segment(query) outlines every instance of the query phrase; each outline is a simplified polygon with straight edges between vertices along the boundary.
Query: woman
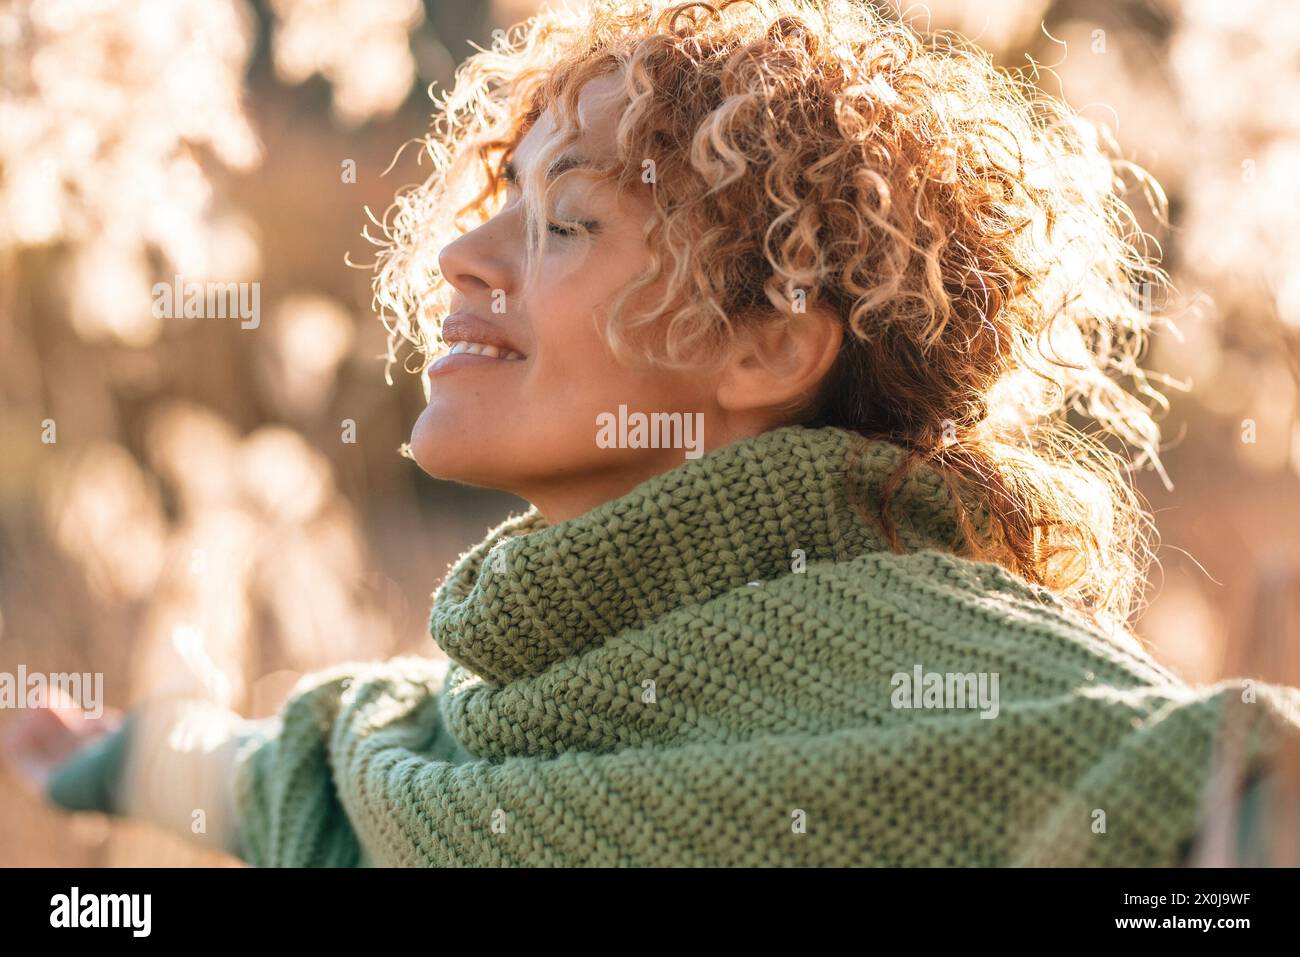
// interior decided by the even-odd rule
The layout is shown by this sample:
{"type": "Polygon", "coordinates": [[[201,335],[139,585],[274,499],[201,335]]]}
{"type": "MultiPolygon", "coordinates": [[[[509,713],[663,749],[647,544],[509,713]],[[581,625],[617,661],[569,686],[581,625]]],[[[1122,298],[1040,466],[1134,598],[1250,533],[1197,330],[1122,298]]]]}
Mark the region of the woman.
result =
{"type": "Polygon", "coordinates": [[[50,711],[27,725],[15,750],[57,804],[138,816],[195,835],[260,865],[1186,864],[1206,826],[1206,793],[1230,798],[1296,739],[1298,692],[1233,683],[1192,690],[1152,660],[1125,628],[1142,580],[1147,526],[1107,435],[1157,464],[1152,390],[1135,361],[1152,320],[1141,304],[1162,281],[1120,196],[1122,172],[1086,123],[950,39],[928,41],[856,3],[722,0],[714,5],[598,2],[582,14],[544,12],[466,62],[428,140],[434,175],[398,200],[379,259],[375,295],[395,345],[409,341],[427,361],[428,405],[413,429],[410,453],[431,476],[514,492],[532,503],[459,560],[434,596],[430,629],[451,667],[418,660],[345,666],[305,679],[276,718],[252,723],[199,702],[154,703],[61,762],[78,738],[50,711]],[[1069,410],[1090,417],[1089,438],[1065,420],[1069,410]]]}

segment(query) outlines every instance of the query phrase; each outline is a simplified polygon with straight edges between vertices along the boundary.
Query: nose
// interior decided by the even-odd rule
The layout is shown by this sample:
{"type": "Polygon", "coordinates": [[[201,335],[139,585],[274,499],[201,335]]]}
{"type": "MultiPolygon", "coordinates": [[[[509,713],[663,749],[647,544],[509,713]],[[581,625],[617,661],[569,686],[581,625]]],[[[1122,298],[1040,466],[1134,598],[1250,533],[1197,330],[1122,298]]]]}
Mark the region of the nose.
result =
{"type": "Polygon", "coordinates": [[[510,258],[512,242],[506,235],[508,224],[502,221],[509,217],[499,214],[449,243],[439,253],[439,265],[442,275],[458,292],[467,297],[482,298],[484,294],[491,295],[510,294],[513,289],[514,268],[510,258]]]}

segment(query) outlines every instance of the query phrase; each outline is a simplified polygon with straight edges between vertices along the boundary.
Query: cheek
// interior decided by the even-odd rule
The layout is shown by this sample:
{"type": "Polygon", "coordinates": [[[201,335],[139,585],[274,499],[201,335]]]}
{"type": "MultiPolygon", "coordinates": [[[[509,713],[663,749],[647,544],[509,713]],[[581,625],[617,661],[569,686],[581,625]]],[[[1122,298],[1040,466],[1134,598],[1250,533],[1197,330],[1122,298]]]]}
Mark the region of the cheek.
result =
{"type": "Polygon", "coordinates": [[[529,383],[535,389],[548,391],[557,398],[592,393],[600,388],[617,389],[620,370],[604,337],[604,293],[593,280],[571,277],[540,291],[532,301],[530,325],[535,352],[530,356],[529,383]]]}
{"type": "MultiPolygon", "coordinates": [[[[617,413],[619,405],[650,411],[671,411],[692,405],[680,382],[659,370],[630,369],[617,361],[605,338],[604,323],[617,293],[640,274],[649,260],[642,243],[611,234],[585,254],[558,252],[542,265],[537,279],[520,297],[527,305],[526,323],[531,350],[522,376],[497,391],[476,397],[478,407],[488,413],[501,425],[491,435],[480,433],[482,443],[504,436],[538,456],[573,455],[578,448],[594,449],[598,414],[617,413]]],[[[626,306],[625,317],[637,316],[640,297],[626,306]]]]}
{"type": "MultiPolygon", "coordinates": [[[[601,413],[616,413],[619,405],[648,412],[702,409],[707,390],[701,377],[653,368],[631,367],[619,362],[607,342],[604,321],[615,293],[625,284],[626,263],[620,268],[584,273],[599,279],[583,281],[575,278],[552,284],[545,297],[533,300],[545,308],[533,308],[532,322],[535,350],[525,387],[531,403],[558,428],[564,424],[556,419],[571,417],[579,429],[594,427],[594,417],[601,413]]],[[[625,309],[625,318],[638,315],[638,302],[633,300],[625,309]]]]}

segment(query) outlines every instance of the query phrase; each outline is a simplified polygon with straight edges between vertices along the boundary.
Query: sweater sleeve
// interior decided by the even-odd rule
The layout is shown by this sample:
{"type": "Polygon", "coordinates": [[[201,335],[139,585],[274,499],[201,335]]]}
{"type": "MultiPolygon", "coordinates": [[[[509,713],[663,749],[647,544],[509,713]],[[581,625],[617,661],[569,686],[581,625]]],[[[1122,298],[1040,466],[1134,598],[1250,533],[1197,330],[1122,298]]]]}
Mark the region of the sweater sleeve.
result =
{"type": "Polygon", "coordinates": [[[151,824],[191,842],[228,853],[234,851],[235,817],[230,783],[233,758],[248,741],[266,737],[268,722],[242,719],[225,708],[203,699],[167,698],[147,701],[130,711],[117,729],[81,749],[53,770],[45,795],[54,805],[67,810],[99,812],[151,824]]]}
{"type": "Polygon", "coordinates": [[[263,722],[241,741],[234,763],[231,785],[237,820],[235,854],[253,866],[358,866],[373,862],[355,829],[345,803],[350,779],[339,774],[333,749],[348,730],[347,716],[358,700],[383,702],[384,715],[374,715],[378,728],[403,732],[403,742],[427,759],[459,760],[467,757],[442,729],[437,712],[437,697],[446,673],[446,663],[420,658],[399,658],[383,663],[347,663],[304,677],[275,717],[263,722]]]}
{"type": "MultiPolygon", "coordinates": [[[[407,866],[731,866],[956,865],[990,863],[1159,866],[1177,863],[1179,846],[1196,831],[1206,760],[1228,687],[1170,697],[1096,764],[1052,774],[1066,732],[1100,705],[1095,698],[1077,696],[1053,706],[1057,718],[1045,724],[1042,701],[1009,705],[997,722],[938,715],[891,730],[866,726],[819,733],[764,733],[745,740],[662,742],[614,750],[528,754],[526,726],[521,725],[522,754],[505,758],[479,759],[461,750],[440,715],[441,676],[419,661],[339,670],[309,679],[283,710],[277,729],[244,751],[236,770],[244,858],[260,866],[386,865],[407,866]],[[1106,828],[1097,828],[1098,808],[1106,810],[1106,828]]],[[[1260,714],[1275,732],[1282,715],[1269,706],[1260,714]]],[[[1294,733],[1293,715],[1280,722],[1294,733]]]]}
{"type": "Polygon", "coordinates": [[[838,782],[823,772],[861,752],[860,740],[852,733],[765,736],[745,744],[700,743],[669,748],[648,746],[609,752],[567,752],[554,756],[519,756],[499,760],[475,758],[458,749],[439,717],[433,682],[412,671],[368,668],[322,676],[298,692],[283,711],[281,727],[243,755],[238,771],[244,860],[259,866],[605,866],[776,865],[824,861],[827,842],[838,842],[846,862],[860,857],[860,845],[835,832],[854,823],[839,817],[838,782]],[[806,813],[816,824],[804,828],[806,813]]]}
{"type": "Polygon", "coordinates": [[[860,860],[862,842],[843,832],[856,822],[842,817],[842,787],[858,785],[832,769],[844,763],[861,765],[862,742],[857,733],[765,735],[745,743],[702,742],[671,747],[650,744],[608,752],[584,752],[485,759],[467,754],[448,732],[438,705],[444,679],[420,659],[374,666],[346,666],[305,679],[282,710],[277,724],[240,752],[235,773],[241,856],[255,866],[594,866],[771,865],[814,863],[839,855],[844,863],[860,860]]]}

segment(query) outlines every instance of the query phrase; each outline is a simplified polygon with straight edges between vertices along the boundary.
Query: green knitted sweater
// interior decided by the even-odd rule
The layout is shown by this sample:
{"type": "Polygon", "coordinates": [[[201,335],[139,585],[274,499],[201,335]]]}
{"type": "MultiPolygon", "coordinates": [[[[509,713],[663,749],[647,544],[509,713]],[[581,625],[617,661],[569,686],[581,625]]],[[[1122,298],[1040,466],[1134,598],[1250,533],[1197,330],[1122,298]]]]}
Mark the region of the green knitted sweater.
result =
{"type": "Polygon", "coordinates": [[[894,506],[906,555],[888,551],[871,507],[902,452],[837,429],[779,429],[690,461],[575,519],[549,527],[534,510],[501,525],[458,561],[434,597],[430,630],[451,666],[423,659],[345,666],[303,680],[277,718],[243,748],[235,776],[242,856],[255,865],[1157,865],[1181,863],[1198,828],[1210,766],[1227,705],[1248,699],[1235,741],[1243,772],[1263,767],[1282,735],[1300,734],[1300,691],[1232,683],[1192,690],[1152,660],[1131,637],[1094,628],[1055,596],[998,567],[958,557],[960,539],[946,485],[926,470],[904,483],[894,506]]]}

